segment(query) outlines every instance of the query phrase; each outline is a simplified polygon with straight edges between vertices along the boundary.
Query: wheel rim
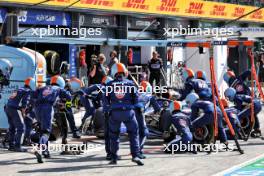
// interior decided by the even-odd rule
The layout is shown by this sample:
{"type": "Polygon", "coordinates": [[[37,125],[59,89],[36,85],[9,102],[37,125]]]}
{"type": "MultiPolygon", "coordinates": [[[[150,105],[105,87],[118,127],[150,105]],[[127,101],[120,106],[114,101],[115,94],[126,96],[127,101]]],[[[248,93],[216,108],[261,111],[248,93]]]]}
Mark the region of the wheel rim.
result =
{"type": "Polygon", "coordinates": [[[201,127],[195,128],[194,136],[196,139],[202,141],[200,140],[205,140],[209,134],[209,132],[206,126],[201,127]]]}

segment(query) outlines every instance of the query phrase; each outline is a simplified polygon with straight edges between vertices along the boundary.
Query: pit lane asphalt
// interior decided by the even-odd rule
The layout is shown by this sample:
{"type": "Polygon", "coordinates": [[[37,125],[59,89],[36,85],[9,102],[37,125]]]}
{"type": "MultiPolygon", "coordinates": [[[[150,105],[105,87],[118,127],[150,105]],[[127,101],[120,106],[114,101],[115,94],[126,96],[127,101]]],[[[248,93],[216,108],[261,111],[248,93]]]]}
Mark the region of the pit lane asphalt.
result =
{"type": "MultiPolygon", "coordinates": [[[[89,141],[88,144],[98,144],[96,148],[90,149],[81,155],[60,155],[59,152],[51,152],[51,159],[46,159],[44,164],[38,164],[34,155],[27,153],[20,153],[10,152],[5,149],[0,148],[0,175],[10,176],[17,175],[34,175],[65,175],[84,176],[82,175],[96,176],[100,175],[105,176],[149,176],[158,175],[165,176],[176,175],[174,176],[188,175],[205,176],[220,173],[225,170],[261,155],[264,153],[264,140],[250,138],[248,142],[240,141],[241,147],[246,153],[242,155],[235,151],[221,152],[209,154],[202,152],[195,155],[190,153],[184,154],[165,154],[161,151],[162,145],[161,140],[148,140],[145,148],[147,159],[144,160],[145,164],[144,166],[138,166],[134,163],[131,162],[131,157],[129,154],[129,149],[128,142],[122,142],[119,153],[123,159],[116,165],[108,165],[108,161],[105,160],[104,146],[103,141],[91,136],[85,136],[84,138],[89,141]]],[[[261,123],[262,132],[264,132],[264,111],[259,116],[261,123]]],[[[80,118],[82,114],[76,114],[77,124],[80,123],[80,118]]],[[[73,139],[72,143],[77,143],[73,139]]]]}

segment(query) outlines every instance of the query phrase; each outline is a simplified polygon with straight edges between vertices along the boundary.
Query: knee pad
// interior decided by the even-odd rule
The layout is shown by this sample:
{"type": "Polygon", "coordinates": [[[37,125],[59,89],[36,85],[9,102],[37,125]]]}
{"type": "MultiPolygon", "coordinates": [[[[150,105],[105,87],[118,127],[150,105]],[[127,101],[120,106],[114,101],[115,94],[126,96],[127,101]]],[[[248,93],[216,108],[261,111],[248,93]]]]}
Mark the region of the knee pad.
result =
{"type": "Polygon", "coordinates": [[[193,136],[191,132],[190,133],[186,133],[186,134],[182,136],[182,141],[185,143],[191,142],[193,140],[193,136]]]}

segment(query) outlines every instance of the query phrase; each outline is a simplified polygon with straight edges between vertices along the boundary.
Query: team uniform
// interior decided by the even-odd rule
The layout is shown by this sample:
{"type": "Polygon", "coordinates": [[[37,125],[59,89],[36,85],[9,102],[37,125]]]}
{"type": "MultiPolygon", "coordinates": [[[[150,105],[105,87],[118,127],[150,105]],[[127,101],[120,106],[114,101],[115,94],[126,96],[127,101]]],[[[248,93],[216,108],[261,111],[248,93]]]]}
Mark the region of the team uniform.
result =
{"type": "Polygon", "coordinates": [[[177,129],[177,133],[176,138],[168,143],[166,148],[165,152],[169,152],[170,154],[172,149],[174,153],[175,152],[186,152],[187,150],[187,148],[186,147],[186,151],[181,151],[179,150],[181,145],[183,144],[187,144],[186,145],[192,142],[193,138],[193,137],[192,133],[190,129],[191,123],[189,116],[184,113],[181,112],[182,107],[180,102],[176,101],[172,102],[171,101],[169,108],[172,114],[171,117],[171,121],[173,126],[177,129]]]}
{"type": "Polygon", "coordinates": [[[199,95],[200,99],[207,100],[213,99],[212,98],[212,93],[211,89],[206,81],[200,79],[196,79],[194,78],[192,79],[188,79],[185,83],[184,89],[183,89],[179,91],[181,95],[181,96],[180,100],[184,100],[188,94],[189,94],[193,91],[199,95]]]}
{"type": "MultiPolygon", "coordinates": [[[[202,125],[213,124],[214,122],[214,104],[209,101],[198,100],[192,104],[191,108],[192,112],[191,115],[192,127],[194,128],[204,126],[202,125]]],[[[220,142],[224,143],[227,142],[227,136],[222,124],[223,116],[221,111],[218,107],[217,109],[218,123],[219,136],[220,142]]]]}
{"type": "Polygon", "coordinates": [[[124,65],[120,63],[112,65],[111,75],[116,78],[112,81],[111,81],[106,84],[106,90],[110,88],[114,91],[108,92],[106,91],[105,96],[105,108],[109,114],[109,130],[110,144],[111,160],[110,164],[116,164],[118,157],[117,152],[119,149],[119,141],[120,127],[122,122],[126,125],[127,131],[129,135],[130,147],[132,157],[132,161],[140,165],[144,165],[144,163],[140,160],[139,156],[140,152],[139,140],[138,129],[138,124],[136,119],[135,114],[134,108],[138,105],[138,93],[135,84],[131,81],[125,78],[127,75],[127,71],[124,65]]]}
{"type": "MultiPolygon", "coordinates": [[[[52,126],[52,121],[54,113],[53,106],[57,99],[58,98],[66,100],[71,100],[71,96],[70,93],[61,88],[65,86],[62,86],[58,87],[58,86],[53,85],[51,86],[46,86],[42,88],[37,89],[34,93],[33,96],[35,100],[36,98],[36,114],[40,121],[41,135],[39,143],[45,145],[47,145],[52,126]]],[[[50,156],[47,150],[42,153],[46,157],[50,156]]]]}
{"type": "Polygon", "coordinates": [[[233,72],[229,71],[224,74],[224,79],[225,81],[229,86],[230,87],[235,89],[237,94],[251,95],[251,92],[249,88],[245,83],[245,80],[251,76],[251,71],[249,71],[247,70],[237,77],[235,76],[233,72]]]}
{"type": "Polygon", "coordinates": [[[144,112],[145,108],[145,107],[152,106],[154,110],[154,113],[160,112],[161,108],[159,104],[157,102],[155,97],[148,93],[140,93],[138,102],[139,101],[138,105],[135,109],[135,114],[139,129],[139,136],[140,152],[140,156],[141,158],[145,158],[142,151],[143,150],[146,139],[149,133],[145,120],[144,112]]]}
{"type": "Polygon", "coordinates": [[[5,107],[5,111],[8,118],[9,128],[9,134],[10,132],[9,139],[9,149],[12,150],[17,150],[17,151],[21,150],[21,145],[23,141],[24,137],[25,129],[25,125],[24,121],[23,112],[26,108],[27,102],[30,97],[31,90],[30,88],[22,87],[15,91],[10,97],[5,107]]]}
{"type": "MultiPolygon", "coordinates": [[[[235,98],[234,99],[235,108],[240,111],[240,115],[239,115],[242,119],[242,117],[246,117],[250,118],[251,116],[251,106],[247,107],[251,102],[252,104],[252,100],[250,96],[241,94],[236,94],[235,98]]],[[[255,130],[259,130],[260,129],[260,125],[259,120],[257,115],[262,109],[261,103],[258,99],[254,99],[256,100],[253,100],[254,106],[254,110],[255,124],[254,128],[255,130]]]]}

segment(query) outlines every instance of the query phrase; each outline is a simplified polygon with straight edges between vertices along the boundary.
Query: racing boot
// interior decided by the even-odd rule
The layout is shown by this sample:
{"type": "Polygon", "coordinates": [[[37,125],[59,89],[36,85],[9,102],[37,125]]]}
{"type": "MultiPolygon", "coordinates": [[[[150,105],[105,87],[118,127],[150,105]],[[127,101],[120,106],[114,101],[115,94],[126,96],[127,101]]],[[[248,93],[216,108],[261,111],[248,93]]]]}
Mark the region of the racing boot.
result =
{"type": "Polygon", "coordinates": [[[108,153],[106,156],[106,160],[109,160],[110,162],[111,158],[111,154],[108,153]]]}
{"type": "Polygon", "coordinates": [[[142,160],[138,157],[134,157],[133,159],[132,157],[132,162],[136,163],[137,165],[142,166],[144,165],[143,161],[140,161],[142,160]]]}
{"type": "Polygon", "coordinates": [[[258,138],[262,136],[261,134],[261,130],[259,129],[253,129],[255,130],[251,132],[251,137],[254,138],[258,138]]]}
{"type": "Polygon", "coordinates": [[[144,152],[139,152],[141,153],[137,156],[141,159],[146,159],[146,156],[142,153],[144,152]]]}
{"type": "Polygon", "coordinates": [[[108,163],[111,165],[116,165],[117,164],[117,160],[115,159],[110,159],[112,160],[108,163]]]}
{"type": "Polygon", "coordinates": [[[39,163],[43,163],[42,157],[36,150],[34,153],[35,157],[36,156],[38,164],[39,163]]]}
{"type": "Polygon", "coordinates": [[[81,134],[80,136],[79,131],[75,131],[74,133],[73,131],[73,136],[71,137],[78,139],[82,138],[81,137],[81,134]]]}
{"type": "Polygon", "coordinates": [[[49,151],[43,151],[42,154],[44,157],[45,158],[50,158],[50,154],[49,151]]]}

